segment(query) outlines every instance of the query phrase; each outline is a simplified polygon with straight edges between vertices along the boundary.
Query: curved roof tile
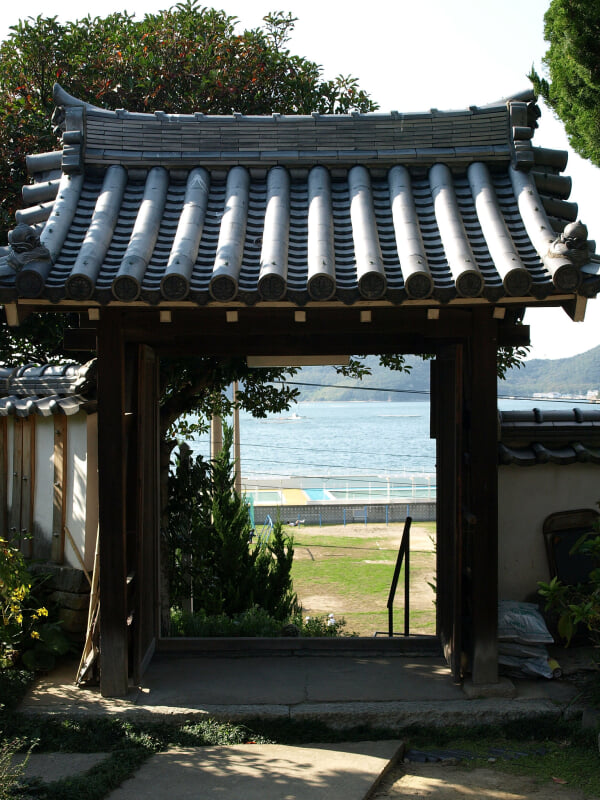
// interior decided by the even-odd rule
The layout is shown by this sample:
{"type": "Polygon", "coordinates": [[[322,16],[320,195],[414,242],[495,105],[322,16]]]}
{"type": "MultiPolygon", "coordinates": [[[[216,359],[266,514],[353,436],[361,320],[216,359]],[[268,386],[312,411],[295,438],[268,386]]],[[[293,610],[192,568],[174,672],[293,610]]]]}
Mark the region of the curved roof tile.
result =
{"type": "Polygon", "coordinates": [[[211,303],[387,301],[391,303],[480,299],[495,302],[506,296],[532,302],[555,294],[595,295],[599,284],[593,246],[580,239],[552,244],[577,211],[569,201],[570,181],[559,174],[564,167],[564,153],[531,147],[538,114],[532,94],[486,107],[447,112],[250,117],[235,114],[229,117],[113,112],[83,103],[57,87],[54,96],[63,113],[63,151],[30,157],[27,162],[36,182],[23,193],[29,207],[18,213],[22,224],[12,234],[11,251],[0,260],[0,302],[32,297],[51,302],[211,303]]]}

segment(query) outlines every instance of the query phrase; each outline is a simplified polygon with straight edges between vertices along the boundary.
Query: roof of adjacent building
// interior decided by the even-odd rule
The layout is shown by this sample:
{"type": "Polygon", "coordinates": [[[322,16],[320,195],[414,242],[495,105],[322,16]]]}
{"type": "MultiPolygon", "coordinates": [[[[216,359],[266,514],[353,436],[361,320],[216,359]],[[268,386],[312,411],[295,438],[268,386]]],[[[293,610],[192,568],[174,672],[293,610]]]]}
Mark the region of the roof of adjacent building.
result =
{"type": "Polygon", "coordinates": [[[599,288],[598,263],[574,203],[568,202],[571,180],[563,174],[567,153],[532,146],[532,139],[539,114],[534,94],[528,92],[493,105],[446,112],[288,116],[217,116],[109,111],[81,102],[55,86],[55,120],[62,133],[63,150],[30,156],[27,162],[34,182],[23,189],[26,208],[18,212],[8,251],[0,261],[0,301],[6,303],[25,298],[59,303],[200,304],[309,303],[495,301],[513,297],[530,304],[553,297],[594,296],[599,288]]]}
{"type": "Polygon", "coordinates": [[[24,418],[34,415],[47,417],[57,415],[71,416],[82,410],[89,412],[95,410],[96,386],[96,360],[81,365],[75,364],[45,365],[41,366],[27,365],[14,368],[8,367],[0,367],[0,417],[12,416],[24,418]]]}
{"type": "Polygon", "coordinates": [[[505,465],[532,466],[551,463],[561,465],[576,463],[587,463],[600,464],[600,408],[587,408],[542,410],[535,408],[528,410],[504,411],[499,412],[500,433],[499,452],[499,463],[505,465]]]}

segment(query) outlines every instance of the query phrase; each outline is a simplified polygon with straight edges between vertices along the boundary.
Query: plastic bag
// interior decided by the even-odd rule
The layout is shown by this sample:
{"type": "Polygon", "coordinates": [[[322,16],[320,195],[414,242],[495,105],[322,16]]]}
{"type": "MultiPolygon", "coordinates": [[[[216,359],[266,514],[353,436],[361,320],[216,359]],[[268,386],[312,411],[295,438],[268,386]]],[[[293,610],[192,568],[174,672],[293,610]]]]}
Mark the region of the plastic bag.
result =
{"type": "Polygon", "coordinates": [[[531,603],[512,601],[500,601],[498,607],[498,639],[516,642],[524,644],[546,644],[554,641],[538,608],[535,604],[531,603]]]}

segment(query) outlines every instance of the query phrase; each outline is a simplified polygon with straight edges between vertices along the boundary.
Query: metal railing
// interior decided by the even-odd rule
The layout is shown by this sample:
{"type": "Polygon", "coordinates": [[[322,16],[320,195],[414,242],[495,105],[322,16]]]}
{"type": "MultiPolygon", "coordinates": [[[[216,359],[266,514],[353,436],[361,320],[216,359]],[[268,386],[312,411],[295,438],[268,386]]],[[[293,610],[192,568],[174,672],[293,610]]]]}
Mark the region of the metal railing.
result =
{"type": "MultiPolygon", "coordinates": [[[[404,636],[409,637],[410,621],[409,622],[410,605],[409,599],[410,577],[410,529],[412,521],[411,517],[407,515],[402,536],[391,584],[387,602],[388,616],[388,636],[393,638],[394,634],[393,607],[394,601],[403,561],[405,566],[404,575],[404,636]]],[[[383,632],[377,632],[375,635],[381,634],[383,632]]]]}

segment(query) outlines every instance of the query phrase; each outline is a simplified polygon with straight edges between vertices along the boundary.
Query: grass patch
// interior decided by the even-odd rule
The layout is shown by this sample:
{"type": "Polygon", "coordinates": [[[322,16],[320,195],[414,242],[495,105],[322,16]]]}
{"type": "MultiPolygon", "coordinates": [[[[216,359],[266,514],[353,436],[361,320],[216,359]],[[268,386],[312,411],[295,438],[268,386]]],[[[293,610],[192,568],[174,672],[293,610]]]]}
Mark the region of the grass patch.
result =
{"type": "Polygon", "coordinates": [[[467,768],[481,767],[535,777],[542,782],[557,777],[591,795],[600,795],[600,770],[594,767],[598,760],[596,731],[582,730],[578,722],[567,722],[551,718],[512,722],[501,726],[465,728],[460,727],[399,729],[358,726],[352,729],[334,730],[319,722],[292,722],[288,720],[247,720],[243,725],[193,719],[182,722],[127,722],[115,718],[64,720],[7,715],[1,722],[3,739],[19,740],[24,751],[38,738],[35,752],[108,752],[107,758],[85,774],[48,784],[38,783],[31,786],[31,795],[42,800],[101,800],[128,778],[153,754],[173,746],[197,747],[251,742],[291,744],[389,739],[403,739],[408,749],[444,748],[464,750],[474,755],[475,759],[462,761],[461,766],[467,768]],[[525,752],[529,755],[512,760],[499,759],[491,765],[488,760],[491,749],[503,749],[510,752],[525,752]]]}
{"type": "Polygon", "coordinates": [[[551,782],[554,777],[565,781],[570,786],[584,791],[587,795],[600,796],[600,771],[597,767],[598,759],[597,731],[581,728],[580,722],[552,719],[521,720],[494,727],[482,726],[469,729],[448,727],[444,729],[426,730],[413,729],[406,732],[407,748],[424,749],[435,747],[468,751],[474,755],[475,759],[461,761],[461,768],[472,768],[483,767],[505,773],[534,777],[541,782],[551,782]],[[491,751],[500,749],[512,753],[528,753],[517,758],[503,758],[500,754],[494,763],[489,762],[491,751]],[[548,736],[540,736],[543,731],[548,736]]]}
{"type": "MultiPolygon", "coordinates": [[[[294,589],[306,613],[311,614],[333,613],[345,617],[348,631],[371,637],[377,631],[387,630],[387,601],[397,555],[397,544],[389,541],[389,535],[372,536],[356,535],[329,536],[325,533],[310,533],[299,530],[294,536],[295,556],[292,571],[294,589]]],[[[411,606],[410,621],[412,633],[435,633],[435,619],[434,594],[427,582],[432,580],[435,568],[435,552],[411,549],[411,606]]],[[[403,605],[404,570],[403,566],[396,596],[395,610],[400,624],[403,605]]]]}

